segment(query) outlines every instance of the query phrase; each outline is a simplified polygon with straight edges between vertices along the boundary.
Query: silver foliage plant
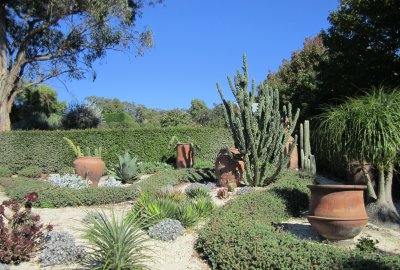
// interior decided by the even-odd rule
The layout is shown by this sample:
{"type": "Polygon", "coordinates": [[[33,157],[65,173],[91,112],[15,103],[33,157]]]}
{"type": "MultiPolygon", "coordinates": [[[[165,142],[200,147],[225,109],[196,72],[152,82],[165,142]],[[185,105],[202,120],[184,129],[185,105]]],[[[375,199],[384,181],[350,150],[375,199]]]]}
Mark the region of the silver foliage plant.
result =
{"type": "Polygon", "coordinates": [[[162,220],[155,225],[149,228],[148,233],[148,235],[152,238],[158,239],[164,241],[172,241],[174,240],[180,235],[184,232],[184,228],[181,223],[180,221],[167,218],[167,219],[162,220]]]}
{"type": "Polygon", "coordinates": [[[43,250],[39,257],[42,266],[47,266],[63,264],[68,264],[75,263],[81,260],[85,255],[85,251],[83,247],[76,246],[74,237],[70,234],[66,232],[57,232],[51,231],[46,236],[46,242],[43,250]]]}
{"type": "Polygon", "coordinates": [[[86,188],[90,186],[88,181],[83,179],[83,178],[78,175],[74,174],[66,174],[62,176],[58,175],[55,175],[51,176],[48,180],[48,182],[52,185],[63,188],[68,188],[79,189],[86,188]]]}
{"type": "Polygon", "coordinates": [[[117,181],[114,177],[110,176],[107,177],[107,178],[100,182],[98,186],[101,187],[120,187],[124,185],[119,181],[117,181]]]}

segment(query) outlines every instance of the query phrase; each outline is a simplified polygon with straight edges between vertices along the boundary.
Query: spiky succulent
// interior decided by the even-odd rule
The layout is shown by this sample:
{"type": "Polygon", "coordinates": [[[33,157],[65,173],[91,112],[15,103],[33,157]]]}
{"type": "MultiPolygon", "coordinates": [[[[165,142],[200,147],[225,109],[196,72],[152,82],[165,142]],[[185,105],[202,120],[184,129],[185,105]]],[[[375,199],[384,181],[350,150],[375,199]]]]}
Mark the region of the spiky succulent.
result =
{"type": "Polygon", "coordinates": [[[138,170],[138,160],[137,156],[131,155],[133,156],[130,155],[128,151],[126,151],[124,155],[118,155],[118,164],[114,165],[114,169],[110,172],[114,174],[113,176],[124,183],[130,183],[137,179],[138,179],[139,175],[138,170]]]}

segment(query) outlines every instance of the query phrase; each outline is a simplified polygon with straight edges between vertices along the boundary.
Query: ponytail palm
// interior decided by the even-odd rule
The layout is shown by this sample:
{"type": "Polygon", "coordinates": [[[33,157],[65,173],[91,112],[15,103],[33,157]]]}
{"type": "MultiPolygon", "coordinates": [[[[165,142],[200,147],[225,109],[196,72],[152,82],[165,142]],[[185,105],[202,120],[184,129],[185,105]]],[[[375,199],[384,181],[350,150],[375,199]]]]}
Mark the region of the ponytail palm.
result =
{"type": "Polygon", "coordinates": [[[369,215],[372,220],[378,222],[387,222],[399,224],[400,218],[393,203],[392,196],[392,182],[394,167],[398,161],[398,156],[400,148],[400,89],[395,89],[390,92],[380,87],[380,89],[374,89],[369,93],[362,97],[354,98],[350,98],[340,105],[327,107],[319,117],[319,123],[317,129],[321,144],[329,148],[324,150],[330,154],[337,153],[347,156],[351,160],[356,160],[360,162],[367,182],[369,196],[374,202],[368,206],[369,215]],[[365,161],[370,162],[378,172],[378,193],[374,191],[370,178],[365,168],[365,161]]]}

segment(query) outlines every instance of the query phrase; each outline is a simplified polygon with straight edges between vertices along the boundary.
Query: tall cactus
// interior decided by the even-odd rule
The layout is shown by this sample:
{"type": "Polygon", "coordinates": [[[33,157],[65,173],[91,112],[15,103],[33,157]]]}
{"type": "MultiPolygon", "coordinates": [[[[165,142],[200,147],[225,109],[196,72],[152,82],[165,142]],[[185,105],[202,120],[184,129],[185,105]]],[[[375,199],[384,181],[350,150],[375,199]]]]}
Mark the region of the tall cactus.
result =
{"type": "Polygon", "coordinates": [[[293,118],[291,104],[283,107],[283,113],[280,112],[279,91],[267,89],[266,84],[261,84],[257,88],[253,79],[250,93],[249,91],[249,82],[246,58],[244,54],[243,59],[243,74],[238,70],[233,82],[228,75],[229,86],[238,104],[225,100],[220,84],[216,83],[220,95],[223,102],[226,122],[231,131],[235,146],[241,153],[245,162],[245,175],[243,181],[247,184],[254,186],[259,186],[266,185],[275,180],[281,171],[288,163],[292,153],[297,143],[297,135],[287,154],[285,154],[285,147],[296,125],[299,113],[299,109],[293,118]],[[268,172],[269,164],[275,165],[273,172],[268,172]],[[257,102],[258,106],[252,106],[257,102]]]}
{"type": "Polygon", "coordinates": [[[300,151],[301,169],[304,171],[308,172],[310,175],[315,176],[316,172],[316,164],[315,157],[311,152],[310,138],[309,121],[305,119],[304,126],[301,122],[300,127],[300,151]]]}

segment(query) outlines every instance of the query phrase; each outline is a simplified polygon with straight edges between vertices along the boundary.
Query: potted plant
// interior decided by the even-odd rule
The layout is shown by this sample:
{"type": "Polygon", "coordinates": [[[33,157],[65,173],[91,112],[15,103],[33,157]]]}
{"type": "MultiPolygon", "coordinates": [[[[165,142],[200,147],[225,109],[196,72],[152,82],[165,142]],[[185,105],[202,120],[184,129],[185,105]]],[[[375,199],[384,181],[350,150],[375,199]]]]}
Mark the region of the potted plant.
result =
{"type": "Polygon", "coordinates": [[[234,148],[224,148],[219,151],[215,163],[215,172],[217,179],[217,184],[222,187],[228,187],[228,185],[232,183],[236,184],[236,186],[240,186],[242,180],[245,172],[245,167],[243,156],[238,149],[234,148]]]}
{"type": "Polygon", "coordinates": [[[187,142],[183,143],[176,137],[178,136],[172,136],[170,141],[169,144],[169,148],[175,147],[176,151],[176,166],[178,169],[181,168],[191,168],[195,165],[194,164],[195,149],[200,150],[200,147],[192,142],[191,141],[189,137],[187,137],[187,142]]]}
{"type": "Polygon", "coordinates": [[[362,97],[354,98],[350,98],[340,105],[336,107],[332,106],[325,108],[322,114],[318,117],[319,123],[316,129],[318,134],[315,138],[319,140],[319,145],[323,145],[325,154],[332,156],[336,154],[346,155],[348,159],[358,161],[365,177],[367,185],[369,203],[367,206],[367,210],[369,217],[372,222],[397,228],[400,228],[400,217],[393,203],[392,196],[392,186],[394,167],[399,161],[398,157],[400,146],[400,89],[394,89],[390,91],[387,89],[378,88],[380,89],[373,89],[362,97]],[[375,192],[366,165],[365,161],[369,162],[377,171],[377,180],[378,192],[375,192]]]}
{"type": "Polygon", "coordinates": [[[90,180],[93,187],[97,187],[101,177],[105,171],[105,164],[101,157],[101,147],[95,149],[93,157],[91,154],[90,148],[86,148],[86,157],[80,147],[75,145],[69,138],[63,137],[63,138],[70,146],[76,155],[76,159],[73,163],[76,174],[80,175],[84,179],[90,180]]]}

